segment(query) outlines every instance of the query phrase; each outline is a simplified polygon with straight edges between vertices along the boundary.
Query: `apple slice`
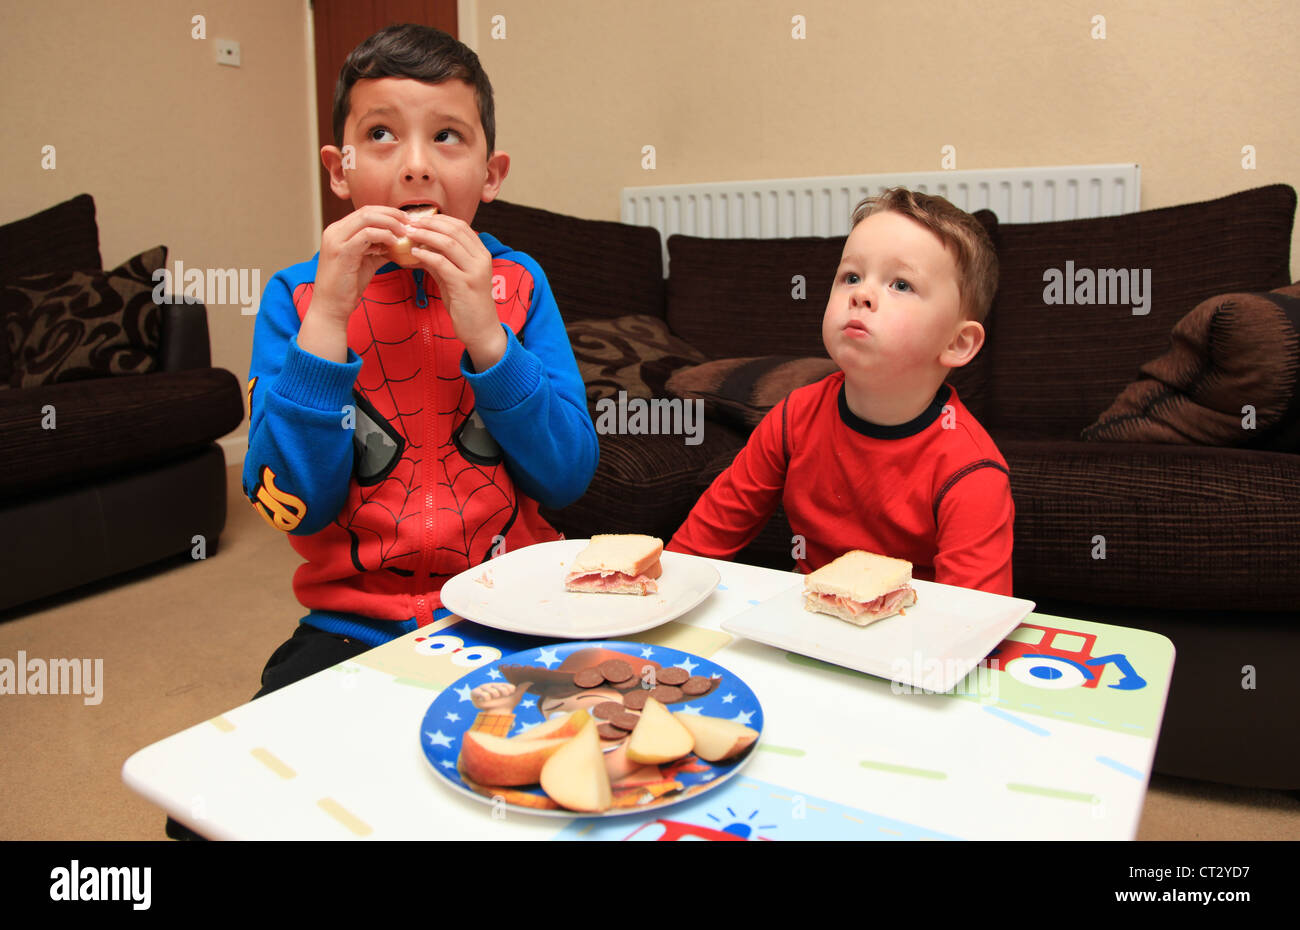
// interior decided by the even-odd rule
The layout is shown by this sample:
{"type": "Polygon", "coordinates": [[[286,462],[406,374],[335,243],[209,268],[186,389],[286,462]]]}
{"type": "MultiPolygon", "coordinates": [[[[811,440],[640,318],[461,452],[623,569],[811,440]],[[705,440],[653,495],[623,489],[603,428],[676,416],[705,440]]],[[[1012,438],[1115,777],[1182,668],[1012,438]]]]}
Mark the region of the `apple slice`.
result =
{"type": "Polygon", "coordinates": [[[531,740],[547,738],[567,738],[576,734],[591,719],[587,709],[581,709],[570,714],[553,717],[543,723],[524,732],[512,738],[519,740],[531,740]]]}
{"type": "Polygon", "coordinates": [[[562,745],[543,765],[540,775],[541,787],[551,799],[568,809],[585,812],[598,812],[606,810],[612,805],[612,791],[601,748],[596,726],[588,723],[562,745]]]}
{"type": "Polygon", "coordinates": [[[632,761],[644,764],[660,764],[678,759],[690,753],[694,746],[694,736],[662,703],[653,698],[648,698],[637,723],[626,745],[626,755],[632,761]]]}
{"type": "Polygon", "coordinates": [[[736,721],[682,712],[672,714],[694,736],[694,751],[699,758],[712,763],[733,757],[752,745],[759,735],[757,731],[736,721]]]}
{"type": "Polygon", "coordinates": [[[474,781],[488,786],[517,786],[537,783],[542,769],[547,760],[567,742],[569,738],[529,740],[510,739],[470,730],[465,733],[462,743],[461,761],[465,774],[474,781]]]}

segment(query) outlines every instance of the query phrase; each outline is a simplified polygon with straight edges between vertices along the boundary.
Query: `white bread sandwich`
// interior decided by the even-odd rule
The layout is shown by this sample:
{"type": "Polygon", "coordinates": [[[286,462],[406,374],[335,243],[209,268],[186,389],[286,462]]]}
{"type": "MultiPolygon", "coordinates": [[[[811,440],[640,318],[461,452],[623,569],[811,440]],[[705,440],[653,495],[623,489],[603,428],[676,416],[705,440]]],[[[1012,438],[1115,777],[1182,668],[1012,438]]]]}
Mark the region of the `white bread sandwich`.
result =
{"type": "Polygon", "coordinates": [[[916,592],[911,586],[913,566],[910,562],[854,549],[805,577],[804,606],[806,610],[828,614],[862,627],[902,612],[917,602],[916,592]]]}
{"type": "Polygon", "coordinates": [[[599,534],[592,537],[589,545],[574,558],[565,581],[565,589],[572,592],[646,595],[658,592],[657,580],[662,574],[660,562],[663,546],[662,540],[651,536],[634,534],[599,534]]]}
{"type": "MultiPolygon", "coordinates": [[[[415,267],[419,265],[419,261],[412,256],[412,243],[409,237],[402,236],[394,245],[389,248],[389,258],[402,267],[415,267]]],[[[431,204],[420,204],[401,208],[411,217],[421,217],[432,216],[438,214],[438,208],[431,204]]]]}

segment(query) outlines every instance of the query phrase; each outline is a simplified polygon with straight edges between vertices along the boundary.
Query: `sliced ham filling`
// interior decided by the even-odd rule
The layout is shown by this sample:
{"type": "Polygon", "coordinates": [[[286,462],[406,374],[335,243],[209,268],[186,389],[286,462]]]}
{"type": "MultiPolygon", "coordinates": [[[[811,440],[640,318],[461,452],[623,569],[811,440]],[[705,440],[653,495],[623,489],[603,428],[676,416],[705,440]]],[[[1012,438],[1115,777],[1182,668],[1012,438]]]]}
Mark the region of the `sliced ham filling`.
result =
{"type": "Polygon", "coordinates": [[[661,572],[651,570],[634,576],[627,573],[598,571],[590,572],[572,572],[566,578],[566,586],[581,587],[584,592],[602,593],[633,585],[639,586],[647,593],[657,593],[656,579],[661,572]]]}
{"type": "Polygon", "coordinates": [[[859,602],[843,596],[818,593],[813,595],[827,606],[836,607],[848,612],[855,617],[865,614],[888,613],[897,612],[908,599],[913,590],[910,586],[905,586],[868,602],[859,602]]]}

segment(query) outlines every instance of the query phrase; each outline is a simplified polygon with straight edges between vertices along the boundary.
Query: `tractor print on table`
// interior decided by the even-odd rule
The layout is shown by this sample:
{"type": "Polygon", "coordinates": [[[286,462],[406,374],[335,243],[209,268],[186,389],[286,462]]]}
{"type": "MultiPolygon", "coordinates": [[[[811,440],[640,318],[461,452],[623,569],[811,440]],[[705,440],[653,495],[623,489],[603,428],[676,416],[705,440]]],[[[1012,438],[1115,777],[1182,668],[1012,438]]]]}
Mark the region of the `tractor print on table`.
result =
{"type": "Polygon", "coordinates": [[[1114,665],[1122,677],[1108,688],[1124,691],[1143,689],[1147,682],[1136,673],[1125,654],[1119,653],[1096,657],[1092,653],[1097,638],[1094,634],[1026,623],[1022,623],[1016,632],[1021,636],[1033,636],[1029,631],[1039,631],[1033,642],[1005,639],[989,654],[989,666],[1000,668],[1022,684],[1041,689],[1060,690],[1082,686],[1095,689],[1101,682],[1103,670],[1107,665],[1114,665]],[[1067,648],[1066,640],[1082,640],[1082,646],[1076,649],[1067,648]]]}

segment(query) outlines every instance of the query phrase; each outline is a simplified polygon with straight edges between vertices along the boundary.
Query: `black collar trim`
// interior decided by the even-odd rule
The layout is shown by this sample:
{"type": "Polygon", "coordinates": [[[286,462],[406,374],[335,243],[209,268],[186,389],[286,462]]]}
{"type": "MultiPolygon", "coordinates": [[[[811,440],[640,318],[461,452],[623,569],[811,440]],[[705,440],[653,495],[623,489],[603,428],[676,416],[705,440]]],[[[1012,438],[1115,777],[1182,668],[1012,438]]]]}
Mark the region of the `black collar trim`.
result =
{"type": "Polygon", "coordinates": [[[859,417],[850,410],[847,404],[844,384],[838,394],[838,407],[841,420],[851,429],[865,436],[880,439],[902,439],[921,433],[935,422],[940,417],[952,394],[952,388],[945,383],[940,388],[931,403],[913,420],[900,424],[889,426],[874,424],[859,417]]]}

